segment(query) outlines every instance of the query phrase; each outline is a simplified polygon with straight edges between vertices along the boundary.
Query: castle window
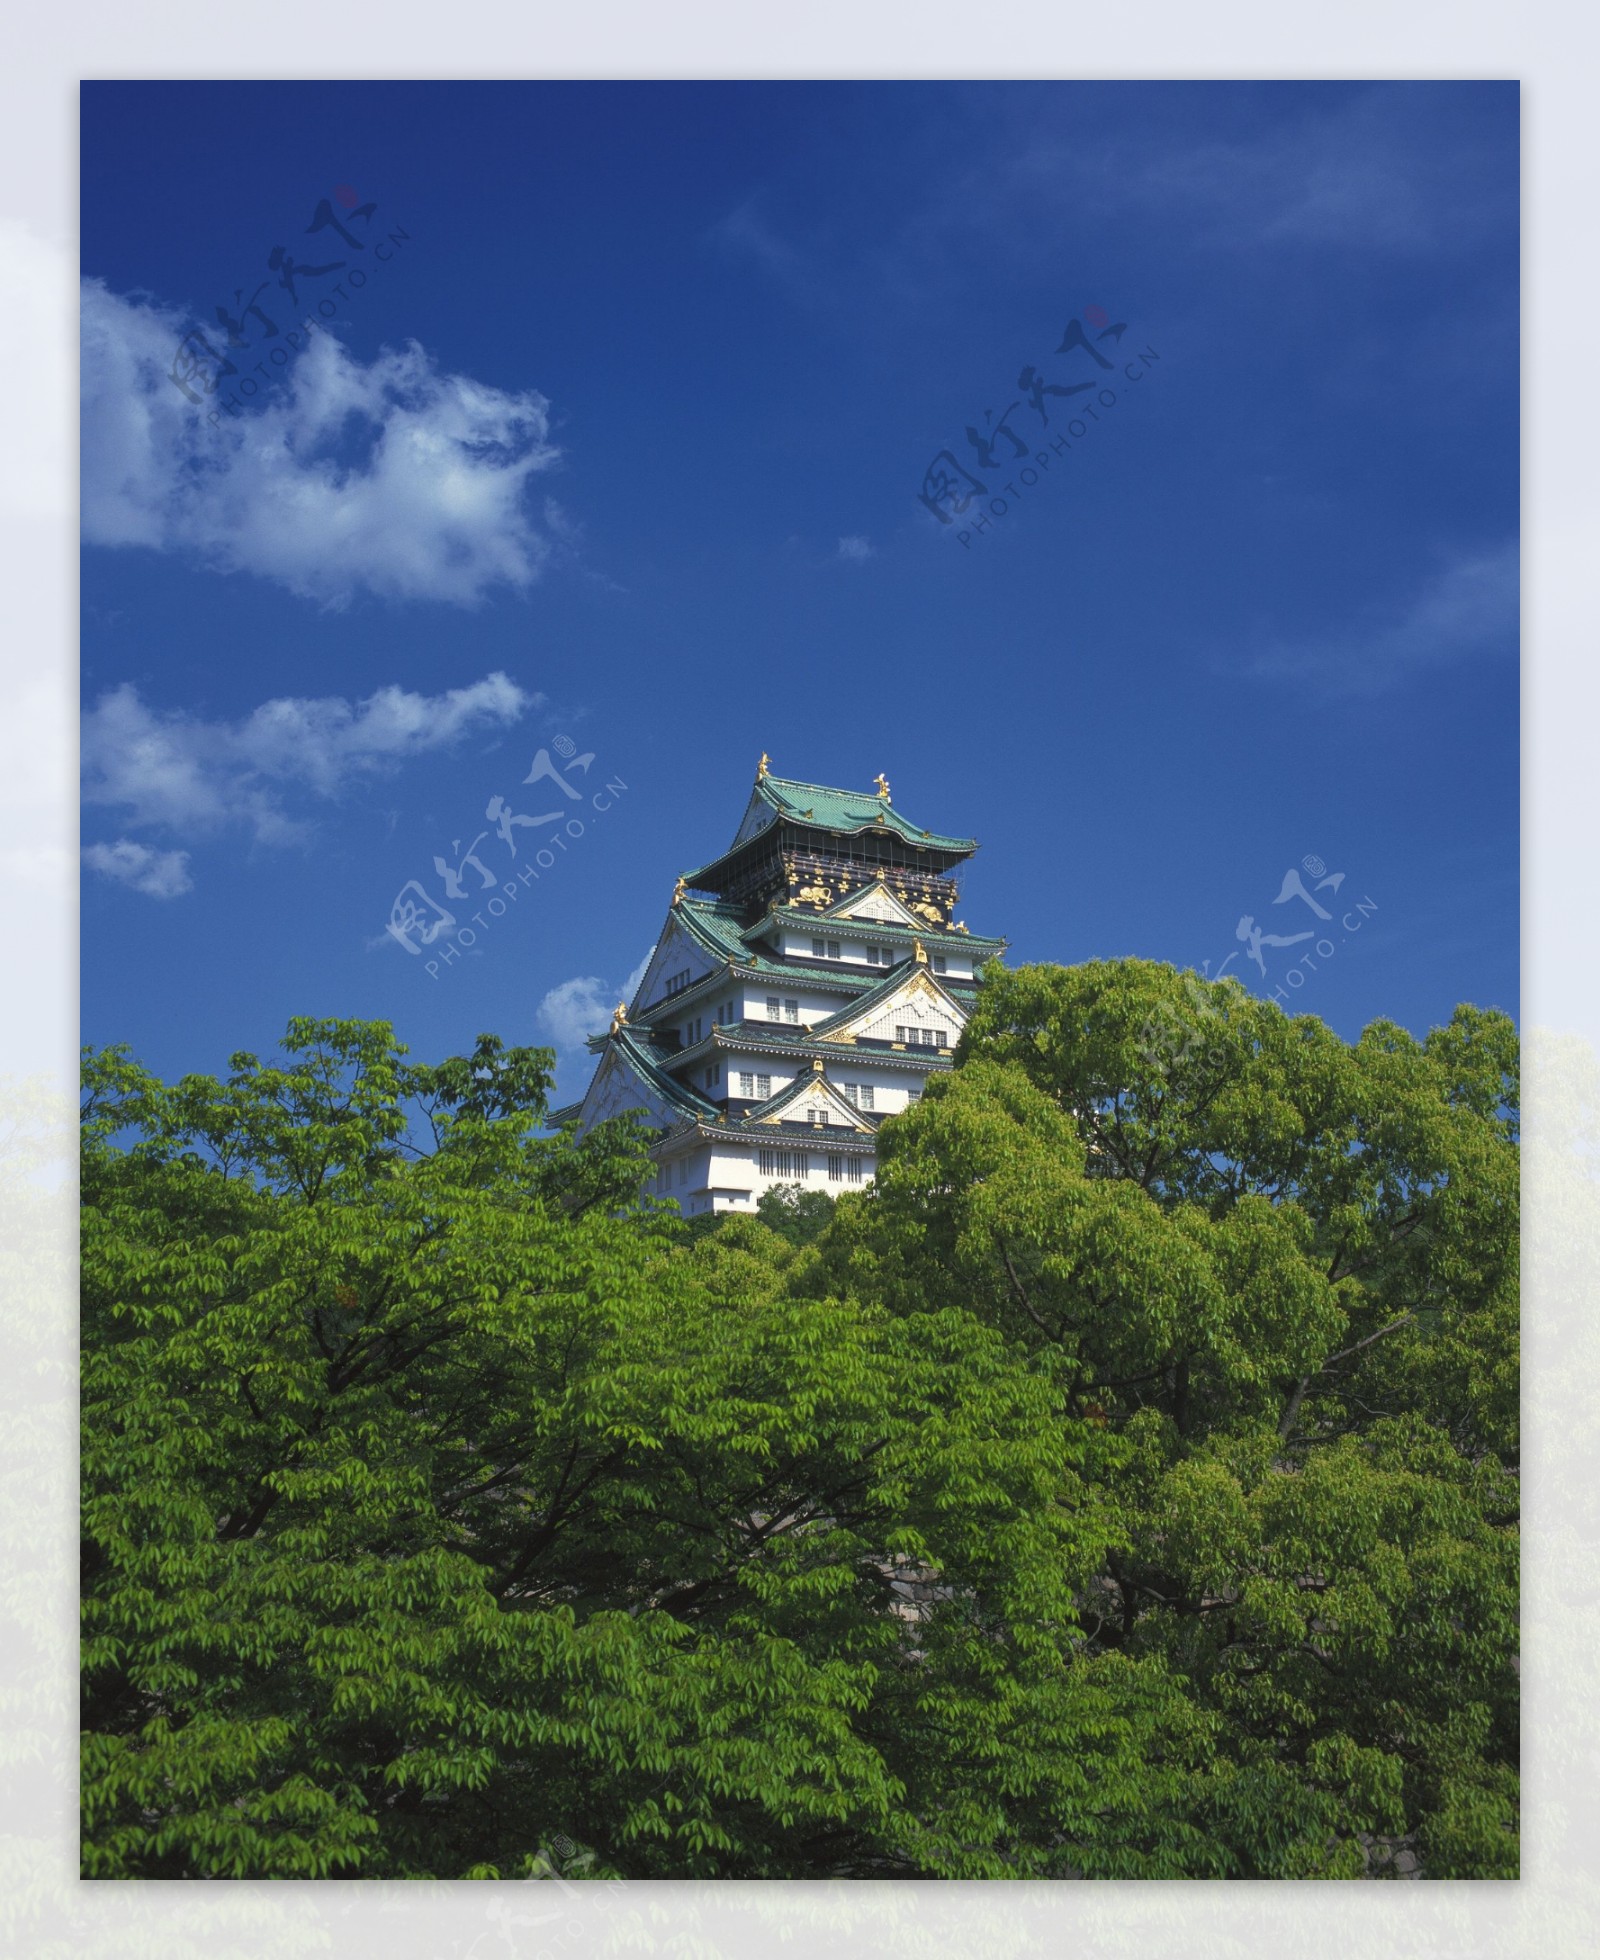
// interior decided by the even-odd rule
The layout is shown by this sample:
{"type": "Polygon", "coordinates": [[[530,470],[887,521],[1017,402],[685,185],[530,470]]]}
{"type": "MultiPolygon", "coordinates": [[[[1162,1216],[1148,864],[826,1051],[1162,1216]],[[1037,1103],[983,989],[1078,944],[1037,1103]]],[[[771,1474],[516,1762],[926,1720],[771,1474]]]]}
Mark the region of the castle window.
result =
{"type": "Polygon", "coordinates": [[[798,1000],[794,999],[785,999],[783,1003],[784,1016],[785,1020],[791,1023],[797,1023],[799,1014],[798,1000]]]}
{"type": "Polygon", "coordinates": [[[827,1161],[827,1176],[830,1181],[858,1183],[862,1182],[862,1160],[858,1157],[842,1153],[829,1153],[827,1161]]]}
{"type": "Polygon", "coordinates": [[[667,979],[665,983],[665,992],[668,997],[685,989],[690,983],[691,974],[689,969],[684,969],[667,979]]]}
{"type": "Polygon", "coordinates": [[[947,969],[947,960],[945,955],[934,954],[931,959],[934,972],[938,974],[944,974],[947,969]]]}
{"type": "Polygon", "coordinates": [[[762,1148],[758,1157],[760,1174],[767,1177],[804,1179],[807,1173],[807,1157],[804,1151],[762,1148]]]}
{"type": "Polygon", "coordinates": [[[752,1072],[740,1072],[738,1079],[740,1096],[748,1098],[753,1097],[755,1093],[755,1078],[752,1072]]]}
{"type": "Polygon", "coordinates": [[[809,1112],[811,1124],[815,1127],[826,1126],[827,1114],[825,1108],[815,1105],[809,1112]]]}
{"type": "Polygon", "coordinates": [[[768,1018],[775,1020],[781,1018],[781,1003],[778,997],[767,997],[766,1006],[768,1018]]]}

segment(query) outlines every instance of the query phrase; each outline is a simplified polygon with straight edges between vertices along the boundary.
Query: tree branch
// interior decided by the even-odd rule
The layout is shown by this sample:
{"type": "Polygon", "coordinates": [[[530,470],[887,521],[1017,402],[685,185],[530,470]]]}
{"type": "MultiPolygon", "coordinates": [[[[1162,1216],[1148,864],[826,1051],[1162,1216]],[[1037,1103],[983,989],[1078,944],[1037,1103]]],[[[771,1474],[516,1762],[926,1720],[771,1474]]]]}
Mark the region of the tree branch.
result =
{"type": "Polygon", "coordinates": [[[1416,1319],[1415,1311],[1408,1311],[1402,1316],[1344,1350],[1330,1357],[1317,1373],[1326,1372],[1336,1363],[1349,1357],[1416,1319]]]}
{"type": "Polygon", "coordinates": [[[1045,1337],[1053,1342],[1059,1340],[1059,1333],[1052,1331],[1034,1307],[1017,1273],[1004,1238],[997,1229],[995,1236],[1007,1274],[1018,1300],[1030,1318],[1045,1337]]]}
{"type": "Polygon", "coordinates": [[[1278,1426],[1279,1440],[1286,1440],[1296,1424],[1303,1401],[1311,1383],[1330,1370],[1335,1364],[1352,1356],[1415,1320],[1415,1312],[1409,1311],[1372,1334],[1328,1358],[1319,1368],[1299,1380],[1289,1397],[1278,1426]]]}

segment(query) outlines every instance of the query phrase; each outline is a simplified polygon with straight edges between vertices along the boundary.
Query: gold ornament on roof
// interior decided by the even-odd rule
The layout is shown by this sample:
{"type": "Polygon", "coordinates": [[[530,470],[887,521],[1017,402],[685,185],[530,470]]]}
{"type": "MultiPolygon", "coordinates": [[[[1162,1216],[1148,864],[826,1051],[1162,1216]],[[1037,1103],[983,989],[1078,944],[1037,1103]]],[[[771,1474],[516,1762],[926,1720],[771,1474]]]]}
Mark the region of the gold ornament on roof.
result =
{"type": "Polygon", "coordinates": [[[813,1072],[820,1075],[824,1072],[824,1064],[823,1059],[819,1056],[812,1057],[812,1068],[813,1072]]]}
{"type": "Polygon", "coordinates": [[[685,894],[687,887],[685,878],[680,876],[676,881],[671,903],[675,907],[680,904],[685,894]]]}
{"type": "Polygon", "coordinates": [[[925,948],[920,938],[913,940],[914,957],[917,964],[923,966],[928,965],[928,956],[925,948]]]}
{"type": "Polygon", "coordinates": [[[626,1024],[626,1010],[624,1002],[619,1001],[613,1013],[610,1031],[614,1034],[626,1024]]]}
{"type": "Polygon", "coordinates": [[[757,780],[765,778],[769,772],[769,755],[764,751],[758,760],[757,780]]]}
{"type": "Polygon", "coordinates": [[[880,772],[874,779],[878,797],[887,804],[890,800],[890,786],[886,775],[880,772]]]}

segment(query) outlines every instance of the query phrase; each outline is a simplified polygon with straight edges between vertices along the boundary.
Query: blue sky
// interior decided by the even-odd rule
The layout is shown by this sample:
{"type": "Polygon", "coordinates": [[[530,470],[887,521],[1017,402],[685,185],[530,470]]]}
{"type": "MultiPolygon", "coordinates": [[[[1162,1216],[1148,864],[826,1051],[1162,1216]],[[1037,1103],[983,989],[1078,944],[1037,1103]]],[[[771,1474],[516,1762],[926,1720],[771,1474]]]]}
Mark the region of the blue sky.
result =
{"type": "Polygon", "coordinates": [[[648,950],[676,876],[729,841],[761,750],[781,773],[865,788],[880,769],[918,823],[978,836],[963,916],[1028,960],[1135,954],[1227,969],[1269,993],[1309,946],[1245,955],[1240,920],[1289,936],[1315,923],[1281,885],[1309,857],[1337,874],[1331,945],[1291,998],[1350,1036],[1379,1015],[1424,1031],[1461,1000],[1517,1008],[1517,87],[1508,84],[365,85],[92,84],[83,90],[85,852],[82,1030],[174,1073],[270,1046],[293,1013],[386,1017],[420,1057],[459,1051],[481,1029],[564,1047],[564,1091],[582,1084],[574,1043],[648,950]],[[444,898],[434,861],[487,830],[479,858],[514,876],[488,807],[539,816],[570,799],[529,770],[540,750],[580,789],[585,831],[478,936],[407,955],[384,928],[408,880],[444,898]],[[178,338],[225,302],[273,374],[212,428],[167,377],[178,338]],[[916,496],[944,450],[1007,502],[983,533],[937,522],[916,496]],[[977,462],[987,412],[1026,439],[1027,458],[977,462]],[[337,285],[337,317],[290,358],[284,336],[337,285]],[[328,274],[301,273],[294,312],[267,261],[275,245],[328,274]],[[1025,367],[1089,396],[1042,398],[1048,429],[1017,383],[1025,367]],[[1114,365],[1058,347],[1073,320],[1114,365]],[[241,308],[258,285],[277,343],[241,308]]]}

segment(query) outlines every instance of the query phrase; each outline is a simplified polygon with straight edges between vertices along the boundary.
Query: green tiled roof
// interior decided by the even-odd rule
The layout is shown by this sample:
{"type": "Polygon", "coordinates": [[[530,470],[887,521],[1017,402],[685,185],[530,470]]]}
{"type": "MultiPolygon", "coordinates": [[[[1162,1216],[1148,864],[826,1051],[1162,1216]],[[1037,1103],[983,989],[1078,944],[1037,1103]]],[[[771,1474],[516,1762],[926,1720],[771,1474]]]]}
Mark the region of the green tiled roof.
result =
{"type": "Polygon", "coordinates": [[[717,959],[747,961],[750,955],[742,937],[745,910],[735,905],[686,895],[674,906],[674,916],[695,940],[717,959]]]}
{"type": "MultiPolygon", "coordinates": [[[[878,829],[892,831],[914,847],[964,857],[979,848],[975,839],[950,836],[918,827],[873,790],[858,792],[783,778],[767,773],[757,777],[753,794],[784,820],[847,835],[878,829]]],[[[689,885],[734,854],[732,847],[685,876],[689,885]]]]}
{"type": "MultiPolygon", "coordinates": [[[[740,907],[685,895],[672,913],[687,933],[724,967],[729,963],[740,973],[792,985],[810,985],[826,992],[857,995],[877,989],[886,972],[903,978],[907,963],[904,959],[891,969],[853,969],[840,963],[775,959],[752,949],[744,940],[740,907]]],[[[640,1013],[633,1027],[676,1021],[683,1011],[726,982],[726,972],[714,970],[678,993],[661,999],[640,1013]]],[[[978,988],[980,981],[939,975],[940,982],[961,993],[978,988]]],[[[983,947],[1004,944],[954,934],[945,944],[983,947]]],[[[906,933],[907,944],[916,935],[906,933]]],[[[931,940],[939,935],[919,935],[931,940]]]]}
{"type": "Polygon", "coordinates": [[[718,1113],[716,1106],[684,1083],[669,1075],[661,1065],[666,1053],[635,1028],[625,1024],[606,1039],[617,1047],[623,1059],[635,1073],[681,1115],[702,1120],[715,1119],[718,1113]]]}
{"type": "MultiPolygon", "coordinates": [[[[729,903],[686,895],[676,904],[673,915],[691,937],[720,963],[732,962],[742,970],[764,976],[813,981],[843,989],[875,986],[880,974],[871,970],[861,973],[837,964],[799,965],[788,959],[776,959],[754,949],[752,941],[757,928],[745,928],[746,909],[729,903]]],[[[1001,948],[1007,942],[983,939],[967,934],[946,934],[931,928],[921,931],[885,926],[886,935],[903,938],[909,952],[912,939],[936,940],[949,948],[1001,948]]],[[[799,912],[785,915],[815,931],[818,915],[799,912]]],[[[650,1018],[658,1017],[669,1005],[663,1000],[649,1010],[650,1018]]],[[[837,934],[841,921],[826,924],[823,930],[837,934]]],[[[853,924],[845,929],[850,933],[867,932],[867,927],[853,924]]],[[[707,983],[703,980],[685,991],[691,996],[707,983]]],[[[872,922],[869,936],[878,937],[878,923],[872,922]]],[[[679,996],[671,999],[671,1012],[676,1013],[679,996]]]]}
{"type": "MultiPolygon", "coordinates": [[[[789,1084],[752,1109],[741,1112],[740,1119],[745,1124],[754,1123],[758,1113],[764,1117],[771,1117],[809,1093],[814,1082],[828,1079],[814,1071],[798,1072],[789,1084]]],[[[836,1098],[843,1103],[836,1084],[828,1083],[828,1087],[836,1098]]],[[[875,1126],[869,1122],[862,1125],[862,1130],[871,1131],[875,1126]]]]}
{"type": "MultiPolygon", "coordinates": [[[[711,1025],[699,1041],[686,1048],[668,1051],[652,1044],[659,1066],[668,1072],[684,1066],[698,1067],[709,1058],[746,1053],[810,1059],[817,1054],[830,1063],[855,1051],[819,1038],[818,1029],[838,1027],[844,1019],[860,1011],[863,1004],[860,998],[813,1026],[761,1021],[711,1025]]],[[[948,1061],[951,1051],[932,1048],[896,1048],[892,1044],[869,1052],[889,1066],[932,1067],[936,1060],[948,1061]]],[[[975,1002],[957,992],[951,997],[969,1014],[975,1002]]],[[[607,1037],[592,1037],[589,1043],[592,1052],[602,1052],[607,1037]]],[[[636,1033],[641,1024],[631,1023],[636,1033]]]]}
{"type": "Polygon", "coordinates": [[[978,847],[975,839],[945,836],[918,828],[873,791],[855,792],[783,778],[768,773],[757,778],[756,793],[781,815],[822,828],[851,832],[882,825],[895,829],[909,841],[934,850],[972,852],[978,847]]]}
{"type": "Polygon", "coordinates": [[[941,952],[968,950],[1001,951],[1009,944],[1004,938],[992,938],[923,923],[911,926],[897,921],[825,914],[802,908],[779,907],[744,930],[740,937],[748,945],[770,930],[774,920],[819,937],[875,939],[880,937],[902,940],[908,947],[918,938],[928,947],[937,946],[941,952]]]}
{"type": "MultiPolygon", "coordinates": [[[[903,963],[892,970],[866,993],[825,1019],[814,1024],[810,1032],[815,1036],[824,1036],[836,1030],[850,1020],[888,1000],[906,982],[908,975],[907,966],[903,963]]],[[[947,995],[953,1005],[968,1011],[960,993],[948,988],[946,976],[934,976],[928,968],[922,968],[934,988],[947,995]]]]}
{"type": "MultiPolygon", "coordinates": [[[[757,1123],[741,1117],[711,1123],[698,1119],[693,1126],[697,1134],[719,1142],[735,1141],[782,1148],[808,1148],[815,1150],[872,1153],[876,1148],[878,1129],[884,1121],[893,1120],[893,1113],[885,1112],[871,1130],[859,1131],[836,1125],[822,1128],[796,1124],[781,1128],[768,1123],[757,1123]]],[[[691,1125],[686,1124],[668,1133],[667,1141],[684,1136],[691,1125]]]]}

